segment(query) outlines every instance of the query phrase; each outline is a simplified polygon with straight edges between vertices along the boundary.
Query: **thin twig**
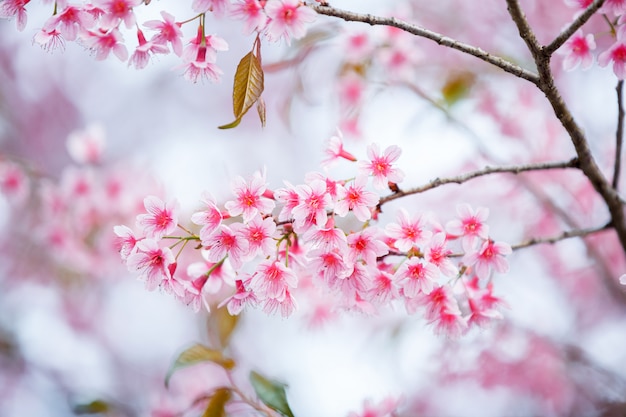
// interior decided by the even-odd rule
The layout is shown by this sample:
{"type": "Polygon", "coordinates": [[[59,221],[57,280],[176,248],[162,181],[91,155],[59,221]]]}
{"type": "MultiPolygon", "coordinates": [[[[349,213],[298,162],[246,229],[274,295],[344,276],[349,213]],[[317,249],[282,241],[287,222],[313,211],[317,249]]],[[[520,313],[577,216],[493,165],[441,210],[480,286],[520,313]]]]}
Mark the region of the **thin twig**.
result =
{"type": "Polygon", "coordinates": [[[399,19],[391,17],[382,17],[369,14],[361,14],[324,5],[315,4],[310,2],[306,4],[319,14],[340,18],[346,21],[350,21],[366,23],[370,25],[378,25],[394,27],[423,38],[429,39],[440,45],[464,52],[514,75],[518,77],[529,81],[535,84],[539,81],[538,75],[495,55],[489,53],[477,47],[460,42],[456,40],[399,19]]]}
{"type": "Polygon", "coordinates": [[[604,4],[605,0],[596,0],[579,16],[566,28],[548,45],[543,48],[544,54],[551,55],[558,49],[580,28],[593,16],[600,7],[604,4]]]}
{"type": "Polygon", "coordinates": [[[614,170],[612,184],[613,189],[617,190],[619,182],[621,167],[621,159],[623,139],[624,119],[625,114],[623,104],[623,87],[624,81],[620,79],[616,87],[618,106],[618,116],[616,134],[616,140],[615,157],[614,170]]]}
{"type": "Polygon", "coordinates": [[[507,173],[518,174],[522,172],[544,170],[557,169],[578,168],[578,162],[577,157],[567,161],[541,163],[503,167],[490,167],[488,166],[481,170],[468,173],[454,177],[444,178],[437,178],[425,185],[410,189],[405,191],[401,190],[395,193],[380,199],[379,206],[396,199],[409,195],[421,193],[438,187],[443,185],[452,183],[461,184],[475,178],[496,173],[507,173]]]}
{"type": "Polygon", "coordinates": [[[611,227],[609,223],[602,226],[591,228],[577,229],[566,231],[552,237],[536,238],[532,238],[523,242],[510,246],[514,250],[525,248],[541,244],[552,244],[567,239],[575,237],[582,237],[610,229],[611,227]]]}
{"type": "Polygon", "coordinates": [[[517,27],[521,38],[525,42],[535,61],[537,61],[538,56],[540,56],[542,52],[542,48],[528,22],[525,15],[521,9],[518,0],[506,0],[507,5],[507,9],[517,27]]]}

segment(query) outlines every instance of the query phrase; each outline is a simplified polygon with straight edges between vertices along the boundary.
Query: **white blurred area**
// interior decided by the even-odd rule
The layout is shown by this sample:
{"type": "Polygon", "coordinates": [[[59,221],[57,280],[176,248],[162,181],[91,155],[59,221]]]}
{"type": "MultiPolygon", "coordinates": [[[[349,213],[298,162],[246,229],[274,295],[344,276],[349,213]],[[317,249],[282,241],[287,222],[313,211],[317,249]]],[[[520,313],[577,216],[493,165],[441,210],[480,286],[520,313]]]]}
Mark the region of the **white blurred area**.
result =
{"type": "MultiPolygon", "coordinates": [[[[319,169],[324,140],[335,132],[333,108],[336,104],[323,67],[313,79],[306,99],[296,99],[288,112],[284,102],[295,76],[292,70],[266,76],[267,128],[261,129],[253,108],[238,128],[224,132],[216,127],[231,121],[231,79],[238,60],[248,51],[254,39],[241,37],[238,25],[216,26],[214,31],[229,41],[230,51],[218,54],[218,63],[225,72],[221,84],[192,84],[182,78],[172,56],[158,59],[139,72],[112,58],[98,63],[77,45],[68,44],[65,52],[49,54],[30,43],[40,15],[34,12],[24,33],[16,33],[13,22],[0,20],[0,46],[19,75],[11,90],[23,96],[18,99],[28,104],[55,84],[76,104],[76,118],[59,124],[50,140],[55,145],[36,159],[50,162],[48,168],[57,169],[68,161],[64,146],[65,134],[95,122],[104,125],[107,137],[105,160],[111,163],[129,159],[153,173],[162,183],[168,195],[179,199],[187,215],[198,207],[201,191],[210,191],[222,202],[229,196],[229,183],[235,175],[247,176],[265,167],[271,188],[281,187],[283,179],[300,184],[306,172],[319,169]]],[[[352,313],[319,329],[310,329],[299,316],[287,320],[254,311],[246,314],[233,339],[233,351],[240,355],[240,367],[258,370],[289,385],[288,397],[296,417],[342,417],[361,408],[365,398],[377,401],[429,388],[429,375],[435,371],[432,359],[446,342],[471,350],[471,343],[488,344],[490,331],[472,333],[467,340],[450,342],[434,335],[423,319],[416,316],[407,320],[401,310],[374,318],[352,313]]],[[[81,337],[59,319],[55,296],[42,285],[27,286],[3,303],[26,359],[44,372],[22,381],[12,403],[0,405],[3,417],[33,416],[50,417],[74,415],[56,392],[47,372],[74,382],[76,390],[103,397],[120,389],[113,373],[123,363],[133,364],[125,375],[144,382],[164,373],[175,354],[190,343],[203,340],[204,314],[196,315],[164,294],[149,293],[130,275],[112,285],[104,300],[103,315],[98,317],[102,345],[81,337]]],[[[362,158],[367,143],[398,144],[404,151],[399,163],[413,186],[450,173],[449,167],[462,166],[474,145],[456,128],[450,126],[440,112],[401,89],[393,89],[380,95],[362,118],[364,138],[346,141],[349,149],[362,158]]],[[[511,274],[497,277],[497,292],[510,303],[504,319],[554,337],[568,339],[573,319],[565,301],[543,267],[533,262],[533,256],[521,253],[511,256],[511,274]]],[[[454,397],[448,415],[494,417],[508,414],[508,393],[496,390],[487,394],[483,391],[462,388],[468,385],[451,385],[441,401],[454,397]]],[[[588,335],[588,354],[616,373],[626,376],[626,320],[604,325],[588,335]]],[[[490,222],[498,240],[519,239],[521,230],[493,210],[490,222]]],[[[375,12],[381,1],[332,1],[338,7],[375,12]]],[[[278,61],[286,53],[282,46],[264,45],[264,62],[278,61]]],[[[6,142],[0,128],[1,149],[28,149],[32,145],[6,142]]],[[[6,202],[0,198],[0,228],[8,223],[6,202]]],[[[135,395],[151,395],[129,380],[123,383],[135,395]]],[[[454,201],[436,213],[444,219],[454,214],[454,201]]],[[[414,199],[428,211],[436,210],[426,196],[414,199]]],[[[584,256],[584,249],[572,242],[572,257],[584,256]]],[[[390,219],[397,206],[390,204],[386,211],[390,219]]],[[[523,344],[510,348],[513,355],[523,344]]],[[[172,11],[174,2],[163,2],[172,11]]],[[[150,398],[138,400],[145,407],[150,398]]]]}

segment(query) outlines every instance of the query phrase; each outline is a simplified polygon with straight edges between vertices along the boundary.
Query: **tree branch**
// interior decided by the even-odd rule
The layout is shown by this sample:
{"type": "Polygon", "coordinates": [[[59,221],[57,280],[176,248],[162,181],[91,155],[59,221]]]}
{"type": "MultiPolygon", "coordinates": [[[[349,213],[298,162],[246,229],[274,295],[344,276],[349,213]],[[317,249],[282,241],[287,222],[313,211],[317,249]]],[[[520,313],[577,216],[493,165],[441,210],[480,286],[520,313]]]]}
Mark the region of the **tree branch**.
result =
{"type": "Polygon", "coordinates": [[[623,139],[624,119],[623,94],[623,87],[624,81],[620,79],[616,87],[618,107],[618,115],[616,135],[615,159],[612,185],[613,189],[617,190],[619,182],[621,167],[621,159],[623,139]]]}
{"type": "Polygon", "coordinates": [[[575,237],[582,237],[610,229],[611,227],[610,223],[599,227],[578,229],[566,231],[552,237],[536,238],[532,238],[523,242],[510,246],[514,250],[525,248],[541,244],[552,244],[567,239],[575,237]]]}
{"type": "Polygon", "coordinates": [[[605,0],[596,0],[579,16],[565,29],[548,45],[543,48],[544,54],[551,55],[558,49],[580,28],[595,14],[600,7],[604,4],[605,0]]]}
{"type": "Polygon", "coordinates": [[[395,27],[402,30],[417,36],[431,40],[440,45],[466,53],[516,76],[536,84],[539,79],[536,74],[510,62],[502,58],[491,54],[477,47],[463,43],[443,35],[392,17],[383,17],[366,14],[361,14],[328,6],[311,3],[306,4],[319,14],[340,18],[346,21],[350,21],[366,23],[373,26],[378,25],[395,27]]]}
{"type": "Polygon", "coordinates": [[[570,160],[562,162],[553,162],[504,167],[487,167],[481,170],[468,173],[454,177],[440,179],[439,177],[425,185],[404,191],[399,190],[393,194],[381,198],[379,202],[379,207],[388,202],[408,195],[417,194],[436,188],[443,185],[452,183],[461,184],[475,178],[496,173],[507,173],[518,174],[522,172],[544,170],[557,169],[578,168],[578,161],[576,157],[570,160]]]}
{"type": "Polygon", "coordinates": [[[520,36],[527,46],[536,62],[542,51],[542,47],[538,41],[525,16],[520,7],[518,0],[506,0],[507,5],[507,9],[518,29],[520,36]]]}

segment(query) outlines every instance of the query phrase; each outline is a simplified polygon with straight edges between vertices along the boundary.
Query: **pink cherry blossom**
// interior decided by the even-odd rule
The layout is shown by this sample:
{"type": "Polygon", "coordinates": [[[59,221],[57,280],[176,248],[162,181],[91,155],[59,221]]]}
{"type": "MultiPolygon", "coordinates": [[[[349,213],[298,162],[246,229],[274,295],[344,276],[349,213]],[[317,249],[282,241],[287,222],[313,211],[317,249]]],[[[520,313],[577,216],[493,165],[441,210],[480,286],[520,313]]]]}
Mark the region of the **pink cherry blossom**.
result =
{"type": "Polygon", "coordinates": [[[260,31],[264,29],[267,23],[268,18],[264,11],[263,7],[259,1],[260,0],[240,0],[231,6],[231,14],[234,18],[243,20],[245,21],[244,34],[248,35],[255,31],[260,31]]]}
{"type": "Polygon", "coordinates": [[[138,45],[130,59],[128,65],[133,65],[137,69],[142,69],[146,67],[152,54],[165,54],[169,52],[169,49],[164,45],[151,41],[147,41],[143,33],[140,29],[137,29],[138,45]]]}
{"type": "Polygon", "coordinates": [[[302,235],[304,241],[310,242],[312,248],[317,248],[330,251],[336,249],[342,252],[347,249],[347,241],[345,233],[340,229],[335,227],[334,217],[330,217],[324,227],[318,228],[311,228],[302,235]]]}
{"type": "Polygon", "coordinates": [[[66,143],[67,150],[71,157],[77,162],[83,164],[96,164],[102,161],[105,144],[105,137],[104,128],[100,125],[92,125],[83,130],[79,131],[75,131],[69,134],[66,143]]]}
{"type": "Polygon", "coordinates": [[[489,208],[478,207],[475,212],[468,203],[458,204],[456,209],[458,217],[457,219],[449,221],[446,225],[447,232],[453,236],[463,237],[468,246],[472,246],[476,238],[488,239],[489,227],[485,222],[489,215],[489,208]]]}
{"type": "Polygon", "coordinates": [[[315,180],[307,184],[297,187],[297,191],[300,198],[300,202],[297,206],[293,208],[292,212],[295,222],[294,226],[298,227],[298,231],[303,231],[314,225],[321,226],[326,223],[327,215],[326,210],[331,208],[332,198],[327,192],[326,185],[322,180],[315,180]]]}
{"type": "Polygon", "coordinates": [[[142,237],[137,237],[134,231],[128,227],[123,225],[114,226],[114,232],[117,237],[115,243],[116,248],[120,253],[122,259],[126,260],[129,256],[137,251],[137,243],[142,240],[142,237]]]}
{"type": "Polygon", "coordinates": [[[11,202],[16,205],[18,205],[24,202],[28,196],[30,188],[28,178],[21,167],[14,163],[7,161],[0,161],[0,192],[11,202]]]}
{"type": "Polygon", "coordinates": [[[452,253],[452,251],[446,248],[446,237],[445,233],[437,233],[432,237],[427,246],[425,252],[425,259],[437,267],[445,276],[454,277],[459,271],[449,257],[452,253]]]}
{"type": "Polygon", "coordinates": [[[305,173],[305,183],[309,184],[313,181],[319,180],[326,182],[326,191],[330,196],[333,204],[336,202],[338,193],[343,186],[345,182],[342,180],[336,180],[323,173],[316,171],[305,173]]]}
{"type": "Polygon", "coordinates": [[[177,56],[181,56],[183,51],[181,24],[176,22],[174,16],[162,10],[161,15],[164,21],[155,20],[151,20],[144,23],[144,26],[150,29],[158,31],[151,39],[152,42],[162,44],[170,43],[173,51],[177,56]]]}
{"type": "Polygon", "coordinates": [[[371,286],[368,292],[368,299],[372,302],[379,305],[385,305],[399,297],[399,289],[394,276],[389,272],[376,268],[370,269],[371,282],[371,286]]]}
{"type": "Polygon", "coordinates": [[[258,304],[258,300],[255,294],[247,288],[251,280],[250,277],[244,281],[242,280],[236,280],[236,292],[231,296],[223,300],[218,306],[218,309],[225,305],[229,313],[234,316],[240,314],[247,304],[253,307],[258,304]]]}
{"type": "Polygon", "coordinates": [[[228,226],[222,224],[218,227],[217,231],[208,237],[207,241],[203,243],[209,251],[207,258],[212,262],[219,262],[227,256],[232,266],[237,270],[242,267],[244,259],[248,252],[249,248],[249,243],[238,231],[243,228],[243,224],[239,223],[234,223],[228,226]]]}
{"type": "Polygon", "coordinates": [[[25,28],[27,21],[27,17],[25,5],[31,1],[29,0],[4,0],[0,5],[0,18],[11,18],[15,16],[17,17],[16,22],[17,29],[21,31],[25,28]]]}
{"type": "Polygon", "coordinates": [[[386,227],[386,234],[393,239],[395,239],[394,245],[399,251],[407,252],[414,247],[417,247],[426,243],[432,237],[432,232],[425,230],[425,222],[421,215],[410,216],[405,208],[400,208],[398,214],[398,223],[389,223],[386,227]]]}
{"type": "Polygon", "coordinates": [[[229,0],[194,0],[192,4],[192,9],[197,13],[204,13],[210,11],[216,13],[216,15],[221,16],[228,10],[229,4],[229,0]]]}
{"type": "Polygon", "coordinates": [[[249,288],[262,299],[269,298],[281,301],[286,297],[286,291],[290,288],[296,288],[298,283],[298,279],[292,269],[286,267],[282,262],[274,260],[267,260],[262,262],[257,266],[256,271],[252,276],[249,288]]]}
{"type": "Polygon", "coordinates": [[[276,251],[276,239],[278,235],[276,231],[276,223],[272,217],[262,218],[260,216],[256,216],[241,229],[240,232],[241,236],[249,242],[249,256],[253,257],[258,255],[265,257],[276,251]]]}
{"type": "Polygon", "coordinates": [[[618,33],[616,41],[610,48],[602,53],[598,57],[598,63],[602,68],[613,62],[613,71],[618,79],[626,79],[626,35],[624,34],[625,30],[618,30],[618,33]]]}
{"type": "Polygon", "coordinates": [[[356,157],[344,150],[343,145],[343,136],[341,131],[337,128],[337,134],[329,138],[326,142],[326,146],[324,152],[326,157],[321,161],[322,166],[328,167],[335,164],[340,157],[353,162],[357,161],[356,157]]]}
{"type": "Polygon", "coordinates": [[[361,161],[359,164],[360,172],[365,175],[371,175],[374,179],[374,186],[379,189],[383,189],[387,187],[387,182],[398,183],[404,179],[404,174],[400,169],[393,167],[393,163],[401,156],[401,149],[395,145],[388,146],[381,154],[378,144],[374,143],[367,147],[367,155],[370,161],[361,161]]]}
{"type": "Polygon", "coordinates": [[[176,229],[178,222],[178,213],[180,209],[178,201],[174,199],[166,203],[155,196],[149,196],[144,199],[144,206],[147,212],[146,214],[141,214],[137,216],[137,225],[143,228],[145,235],[149,238],[160,239],[165,235],[169,235],[176,229]]]}
{"type": "Polygon", "coordinates": [[[316,13],[308,7],[304,6],[300,0],[271,0],[265,6],[265,11],[269,19],[269,21],[265,29],[265,33],[270,41],[278,41],[283,38],[289,45],[292,39],[301,39],[306,33],[306,25],[315,21],[316,13]]]}
{"type": "Polygon", "coordinates": [[[488,240],[483,243],[481,247],[474,251],[466,253],[462,261],[468,266],[475,266],[475,271],[477,276],[482,279],[488,278],[492,267],[499,273],[506,273],[510,267],[504,256],[512,253],[511,246],[503,242],[495,242],[491,240],[488,240]]]}
{"type": "Polygon", "coordinates": [[[331,287],[334,287],[334,282],[338,279],[342,279],[353,273],[354,264],[344,260],[343,254],[337,251],[328,251],[317,249],[309,252],[310,261],[309,266],[311,270],[315,272],[316,276],[322,278],[324,282],[331,287]]]}
{"type": "Polygon", "coordinates": [[[500,307],[506,306],[506,303],[501,299],[493,295],[493,283],[489,282],[485,288],[480,288],[480,281],[478,277],[474,277],[465,284],[467,292],[469,308],[471,313],[468,319],[468,324],[484,327],[491,323],[495,320],[502,319],[503,315],[499,310],[500,307]]]}
{"type": "Polygon", "coordinates": [[[418,300],[425,308],[425,318],[435,327],[434,332],[439,335],[446,335],[450,337],[456,337],[460,336],[467,331],[467,321],[462,315],[457,301],[454,297],[449,286],[438,286],[430,294],[422,295],[418,300]]]}
{"type": "Polygon", "coordinates": [[[296,188],[296,187],[289,182],[284,180],[285,187],[276,189],[274,192],[275,199],[280,203],[283,203],[283,206],[278,216],[278,221],[283,221],[287,220],[291,218],[293,209],[300,204],[300,197],[296,188]]]}
{"type": "Polygon", "coordinates": [[[35,34],[32,41],[40,46],[47,52],[52,52],[58,49],[62,51],[65,49],[65,40],[62,35],[58,30],[54,29],[49,30],[42,28],[35,34]]]}
{"type": "Polygon", "coordinates": [[[351,273],[343,277],[331,278],[328,282],[329,288],[336,290],[341,294],[342,298],[352,301],[357,296],[361,298],[367,294],[371,287],[371,277],[368,268],[364,265],[360,263],[353,264],[351,273]]]}
{"type": "Polygon", "coordinates": [[[389,253],[389,250],[387,246],[380,238],[382,234],[376,226],[371,226],[359,232],[349,234],[347,238],[348,248],[347,257],[350,262],[355,262],[359,259],[364,260],[368,265],[372,266],[376,265],[377,258],[385,255],[389,253]]]}
{"type": "Polygon", "coordinates": [[[396,411],[400,404],[400,400],[391,397],[387,397],[380,402],[376,404],[369,399],[365,400],[362,412],[358,413],[354,412],[350,412],[347,417],[392,417],[396,416],[396,411]]]}
{"type": "Polygon", "coordinates": [[[43,26],[44,30],[48,31],[57,30],[65,40],[72,41],[76,40],[79,34],[86,31],[94,26],[95,22],[95,18],[84,7],[74,6],[67,6],[58,13],[50,17],[43,26]]]}
{"type": "Polygon", "coordinates": [[[126,61],[128,57],[128,52],[123,43],[123,38],[120,32],[116,27],[109,30],[99,29],[88,31],[82,39],[86,47],[95,52],[96,58],[98,60],[103,60],[107,58],[111,52],[119,59],[122,61],[126,61]]]}
{"type": "Polygon", "coordinates": [[[267,186],[264,174],[257,172],[252,177],[248,183],[240,176],[236,177],[232,182],[231,187],[235,195],[236,199],[225,203],[225,207],[232,217],[242,215],[244,223],[246,223],[259,214],[267,214],[271,212],[275,206],[275,202],[264,197],[267,186]]]}
{"type": "Polygon", "coordinates": [[[216,204],[214,197],[208,192],[203,192],[201,199],[205,206],[204,210],[193,213],[190,220],[195,224],[203,226],[199,232],[199,236],[204,245],[207,240],[218,228],[223,220],[223,216],[216,204]]]}
{"type": "Polygon", "coordinates": [[[605,14],[611,13],[616,16],[622,16],[626,11],[626,0],[606,0],[601,8],[600,12],[605,14]]]}
{"type": "Polygon", "coordinates": [[[139,271],[145,280],[146,288],[151,291],[157,288],[163,281],[171,278],[171,268],[175,263],[175,259],[172,251],[168,248],[160,248],[155,240],[149,239],[145,239],[136,243],[137,251],[129,255],[127,259],[127,265],[129,270],[134,271],[139,271]]]}
{"type": "Polygon", "coordinates": [[[436,266],[430,263],[416,257],[412,257],[402,264],[395,273],[395,278],[398,285],[403,291],[404,295],[409,298],[415,298],[419,293],[428,294],[434,289],[435,282],[439,275],[439,272],[436,266]]]}
{"type": "Polygon", "coordinates": [[[122,20],[128,29],[132,28],[135,24],[135,16],[133,11],[133,7],[139,6],[144,0],[93,0],[93,4],[105,12],[100,17],[102,27],[109,28],[117,27],[122,20]]]}
{"type": "Polygon", "coordinates": [[[563,63],[563,68],[565,71],[569,71],[573,70],[580,65],[583,70],[590,68],[593,64],[594,59],[591,51],[595,49],[596,45],[593,34],[588,34],[584,37],[582,30],[578,30],[562,47],[561,51],[565,56],[563,63]]]}
{"type": "Polygon", "coordinates": [[[268,298],[264,300],[263,311],[267,314],[273,314],[279,310],[280,310],[282,318],[286,318],[292,315],[297,308],[295,300],[288,289],[285,290],[285,295],[282,299],[272,298],[268,298]]]}
{"type": "Polygon", "coordinates": [[[371,217],[372,209],[378,204],[379,198],[375,193],[365,190],[367,183],[367,177],[360,175],[355,178],[355,180],[338,190],[337,199],[334,210],[337,215],[341,217],[345,217],[349,211],[352,211],[359,221],[368,221],[371,217]]]}

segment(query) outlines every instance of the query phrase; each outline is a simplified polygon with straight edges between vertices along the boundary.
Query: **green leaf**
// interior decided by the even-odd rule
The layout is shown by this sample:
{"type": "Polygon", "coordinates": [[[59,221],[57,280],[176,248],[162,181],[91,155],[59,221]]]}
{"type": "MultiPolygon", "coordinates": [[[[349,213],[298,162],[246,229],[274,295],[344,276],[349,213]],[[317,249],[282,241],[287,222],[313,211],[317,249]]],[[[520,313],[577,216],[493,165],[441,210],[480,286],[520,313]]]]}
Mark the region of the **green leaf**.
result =
{"type": "Polygon", "coordinates": [[[170,367],[165,379],[165,386],[169,387],[169,381],[174,372],[182,368],[204,362],[212,362],[222,367],[227,370],[234,368],[235,363],[232,359],[224,357],[221,351],[212,349],[200,344],[195,344],[181,353],[170,367]]]}
{"type": "Polygon", "coordinates": [[[73,410],[74,414],[80,415],[93,414],[98,414],[107,413],[111,409],[110,405],[106,402],[101,400],[95,400],[85,404],[77,404],[73,406],[73,410]]]}
{"type": "Polygon", "coordinates": [[[228,388],[218,388],[215,392],[211,398],[202,416],[203,417],[226,417],[225,407],[226,403],[230,400],[231,396],[231,390],[228,388]]]}
{"type": "Polygon", "coordinates": [[[240,60],[234,77],[233,94],[233,112],[236,119],[230,124],[219,126],[220,129],[228,129],[236,127],[240,122],[242,118],[252,106],[260,97],[264,89],[264,75],[260,61],[256,55],[251,51],[240,60]]]}
{"type": "Polygon", "coordinates": [[[441,91],[445,102],[447,105],[451,106],[460,100],[466,97],[475,82],[475,75],[470,72],[459,72],[451,75],[446,81],[441,91]]]}
{"type": "Polygon", "coordinates": [[[294,416],[288,404],[285,391],[286,385],[276,381],[269,380],[255,371],[251,371],[250,378],[251,383],[259,399],[269,407],[287,417],[294,417],[294,416]]]}

